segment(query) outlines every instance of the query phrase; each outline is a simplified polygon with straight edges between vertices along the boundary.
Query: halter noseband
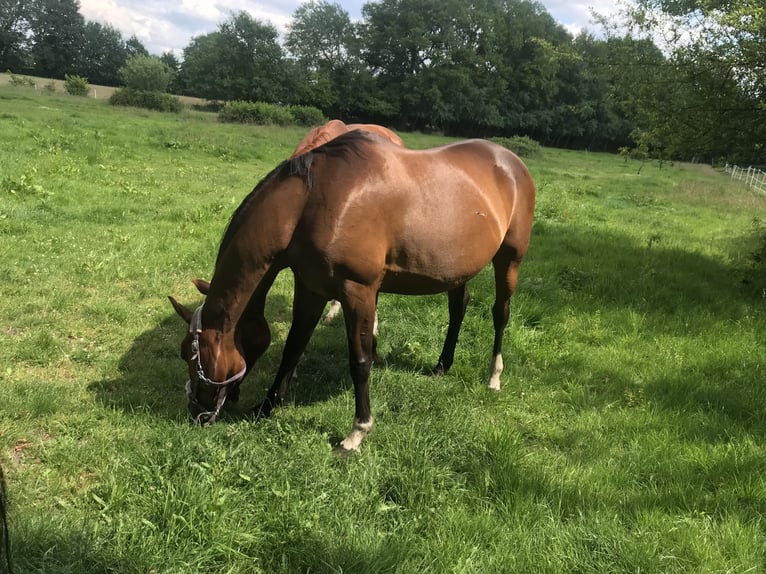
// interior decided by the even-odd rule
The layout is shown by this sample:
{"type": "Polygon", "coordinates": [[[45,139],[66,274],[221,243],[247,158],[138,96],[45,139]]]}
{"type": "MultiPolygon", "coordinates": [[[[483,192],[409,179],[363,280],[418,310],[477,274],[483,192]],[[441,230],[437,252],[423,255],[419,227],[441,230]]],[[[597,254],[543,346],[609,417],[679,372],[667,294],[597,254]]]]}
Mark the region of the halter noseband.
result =
{"type": "Polygon", "coordinates": [[[246,374],[247,364],[239,372],[223,381],[212,381],[205,373],[201,361],[199,350],[199,337],[202,332],[201,315],[203,305],[200,305],[194,312],[191,319],[189,327],[189,332],[192,336],[192,355],[191,360],[196,360],[196,373],[198,381],[214,387],[218,387],[216,394],[216,408],[211,411],[206,411],[202,405],[198,402],[192,392],[191,385],[191,379],[188,380],[185,387],[186,394],[189,402],[203,409],[194,419],[194,424],[201,424],[214,421],[218,415],[226,400],[228,392],[224,392],[229,384],[236,382],[246,374]]]}

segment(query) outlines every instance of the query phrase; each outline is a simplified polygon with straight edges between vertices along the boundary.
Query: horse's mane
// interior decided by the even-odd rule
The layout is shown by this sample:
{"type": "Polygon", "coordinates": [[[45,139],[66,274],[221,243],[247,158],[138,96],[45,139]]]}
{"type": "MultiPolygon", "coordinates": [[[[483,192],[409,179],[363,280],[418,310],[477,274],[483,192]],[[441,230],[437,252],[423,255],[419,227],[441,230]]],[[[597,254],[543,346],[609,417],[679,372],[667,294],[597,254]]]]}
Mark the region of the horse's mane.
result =
{"type": "Polygon", "coordinates": [[[290,177],[299,176],[309,190],[313,184],[312,171],[314,158],[320,155],[324,155],[328,157],[346,159],[352,154],[364,157],[360,147],[366,142],[374,141],[376,137],[367,132],[360,130],[355,130],[337,137],[322,145],[293,158],[283,161],[264,177],[244,199],[234,212],[220,242],[216,266],[229,243],[241,226],[246,212],[251,202],[267,184],[280,182],[290,177]]]}

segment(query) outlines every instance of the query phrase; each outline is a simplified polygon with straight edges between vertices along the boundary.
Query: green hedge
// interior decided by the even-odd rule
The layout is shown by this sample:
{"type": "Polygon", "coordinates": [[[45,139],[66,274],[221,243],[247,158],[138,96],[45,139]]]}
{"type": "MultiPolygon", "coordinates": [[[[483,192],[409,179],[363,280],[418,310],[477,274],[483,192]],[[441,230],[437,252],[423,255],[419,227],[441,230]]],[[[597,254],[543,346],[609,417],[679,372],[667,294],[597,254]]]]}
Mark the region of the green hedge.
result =
{"type": "Polygon", "coordinates": [[[181,111],[183,107],[182,102],[176,97],[168,93],[156,92],[140,91],[129,88],[123,88],[114,92],[109,100],[110,104],[115,105],[127,106],[144,108],[164,112],[170,112],[177,113],[181,111]]]}
{"type": "Polygon", "coordinates": [[[308,106],[282,106],[261,102],[234,101],[226,103],[220,111],[218,116],[219,122],[265,125],[295,125],[310,126],[325,123],[326,119],[319,109],[308,106]]]}
{"type": "Polygon", "coordinates": [[[514,136],[512,137],[496,137],[490,138],[490,140],[512,151],[522,157],[534,157],[542,155],[542,146],[535,140],[525,136],[514,136]]]}

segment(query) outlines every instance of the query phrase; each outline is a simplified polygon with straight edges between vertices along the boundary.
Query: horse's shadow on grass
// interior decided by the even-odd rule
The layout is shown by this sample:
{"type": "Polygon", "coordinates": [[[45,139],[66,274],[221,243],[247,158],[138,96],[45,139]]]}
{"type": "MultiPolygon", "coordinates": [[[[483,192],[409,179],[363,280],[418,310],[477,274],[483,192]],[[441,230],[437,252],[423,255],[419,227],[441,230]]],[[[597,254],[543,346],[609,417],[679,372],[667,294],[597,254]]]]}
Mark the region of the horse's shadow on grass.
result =
{"type": "MultiPolygon", "coordinates": [[[[763,277],[746,257],[737,262],[719,260],[698,252],[649,242],[642,246],[616,232],[592,232],[578,226],[541,226],[534,244],[533,264],[522,270],[532,275],[522,279],[530,295],[519,322],[544,331],[551,320],[545,313],[560,314],[565,322],[567,313],[593,318],[594,333],[573,333],[572,337],[579,338],[580,352],[564,354],[562,359],[548,364],[546,377],[555,380],[579,380],[586,387],[577,404],[584,409],[618,404],[630,408],[659,408],[683,417],[684,429],[690,436],[716,441],[735,429],[763,436],[766,431],[766,405],[760,387],[759,373],[763,373],[761,353],[744,353],[738,357],[731,351],[720,354],[716,346],[725,344],[725,330],[719,334],[720,342],[712,345],[709,354],[689,351],[688,341],[701,340],[718,331],[722,325],[735,325],[755,307],[763,304],[758,288],[763,277]],[[640,364],[625,369],[619,364],[593,365],[582,342],[592,335],[594,347],[600,345],[599,318],[606,311],[642,316],[641,337],[646,341],[657,341],[656,353],[662,357],[664,341],[677,341],[680,349],[676,364],[668,363],[668,372],[657,374],[652,368],[652,355],[646,356],[646,377],[640,364]],[[567,257],[562,256],[561,245],[568,245],[567,257]],[[547,242],[552,233],[556,233],[555,241],[547,242]]],[[[606,326],[606,331],[624,329],[624,325],[606,326]]],[[[746,239],[732,237],[732,246],[746,239]]]]}
{"type": "MultiPolygon", "coordinates": [[[[569,225],[553,226],[539,224],[528,259],[522,266],[519,292],[524,294],[523,305],[511,300],[516,326],[507,331],[507,365],[512,369],[515,359],[510,351],[514,328],[545,329],[552,317],[567,309],[579,315],[597,314],[606,309],[636,309],[648,318],[645,322],[646,338],[659,338],[674,320],[683,321],[689,313],[697,313],[708,322],[697,322],[697,328],[704,329],[706,324],[730,321],[738,314],[729,309],[752,305],[752,295],[742,288],[742,271],[705,255],[649,242],[642,246],[616,232],[598,232],[569,225]]],[[[178,353],[186,325],[168,307],[168,314],[157,326],[139,335],[119,361],[119,377],[91,384],[89,388],[106,406],[130,413],[140,412],[167,419],[186,420],[185,380],[187,370],[178,353]]],[[[346,335],[339,317],[334,325],[317,325],[286,402],[298,406],[325,401],[350,389],[346,335]]],[[[764,406],[755,396],[747,374],[742,375],[722,393],[714,392],[709,382],[702,388],[676,375],[669,377],[674,381],[648,381],[642,390],[667,408],[688,409],[691,396],[708,408],[722,407],[729,417],[740,418],[739,423],[749,425],[764,406]],[[738,416],[734,407],[749,406],[738,416]],[[672,391],[681,386],[686,392],[672,391]]],[[[243,383],[240,402],[226,406],[222,421],[252,417],[252,408],[262,400],[276,372],[291,319],[291,298],[274,292],[268,297],[267,316],[272,329],[272,345],[243,383]]],[[[446,331],[446,297],[435,299],[433,304],[443,306],[438,342],[413,341],[415,350],[409,348],[410,334],[386,333],[385,321],[404,320],[403,302],[383,296],[381,362],[377,367],[428,375],[446,331]]],[[[486,270],[469,284],[474,296],[466,314],[475,327],[468,325],[461,334],[461,341],[472,336],[491,337],[492,323],[490,308],[494,297],[492,273],[486,270]]],[[[590,395],[593,405],[622,398],[629,401],[635,385],[606,365],[602,369],[612,384],[597,386],[590,395]]],[[[576,355],[548,366],[545,370],[567,377],[587,374],[593,367],[576,355]]],[[[487,373],[477,374],[477,384],[487,373]]],[[[489,347],[480,362],[489,358],[489,347]]]]}
{"type": "MultiPolygon", "coordinates": [[[[185,420],[187,416],[185,392],[186,366],[180,358],[180,344],[185,334],[186,325],[168,306],[168,315],[159,324],[136,337],[128,350],[118,361],[119,377],[91,383],[88,388],[106,407],[132,414],[142,413],[166,419],[185,420]]],[[[340,392],[345,392],[349,385],[347,351],[344,330],[319,324],[299,366],[297,379],[293,381],[287,403],[298,405],[323,401],[340,392]]],[[[279,294],[272,294],[268,298],[267,315],[272,331],[272,344],[243,382],[239,402],[225,405],[221,420],[237,420],[254,417],[252,409],[262,400],[278,368],[284,342],[291,318],[291,300],[279,294]]]]}

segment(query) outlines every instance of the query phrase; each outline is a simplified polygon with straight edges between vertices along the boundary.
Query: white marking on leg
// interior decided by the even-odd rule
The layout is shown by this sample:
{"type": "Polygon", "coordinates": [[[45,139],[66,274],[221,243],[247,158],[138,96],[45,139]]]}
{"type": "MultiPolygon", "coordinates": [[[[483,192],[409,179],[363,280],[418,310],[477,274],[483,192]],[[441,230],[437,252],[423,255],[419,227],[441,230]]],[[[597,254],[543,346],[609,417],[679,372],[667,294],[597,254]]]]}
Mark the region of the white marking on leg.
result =
{"type": "Polygon", "coordinates": [[[333,300],[331,303],[327,313],[324,318],[323,323],[328,324],[332,322],[341,310],[341,305],[339,301],[333,300]]]}
{"type": "Polygon", "coordinates": [[[490,366],[491,375],[488,384],[489,388],[496,391],[500,391],[500,376],[503,371],[503,362],[502,355],[498,353],[493,359],[490,366]]]}
{"type": "Polygon", "coordinates": [[[354,421],[350,435],[343,440],[340,444],[341,447],[348,451],[358,451],[362,442],[371,431],[374,426],[374,420],[371,416],[369,422],[363,423],[356,419],[354,421]]]}
{"type": "Polygon", "coordinates": [[[378,335],[379,330],[378,329],[379,325],[378,320],[378,315],[376,310],[374,318],[373,333],[373,334],[376,338],[378,335]]]}

